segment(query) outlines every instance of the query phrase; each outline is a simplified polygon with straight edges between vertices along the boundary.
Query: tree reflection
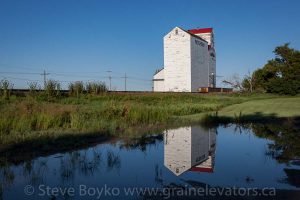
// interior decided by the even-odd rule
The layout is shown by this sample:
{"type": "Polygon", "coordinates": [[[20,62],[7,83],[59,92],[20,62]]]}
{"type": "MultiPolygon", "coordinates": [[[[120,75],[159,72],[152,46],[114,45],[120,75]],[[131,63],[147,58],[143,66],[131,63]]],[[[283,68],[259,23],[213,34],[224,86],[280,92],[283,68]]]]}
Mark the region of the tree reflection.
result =
{"type": "MultiPolygon", "coordinates": [[[[77,174],[87,176],[93,176],[95,172],[99,170],[102,162],[102,153],[95,148],[91,148],[89,149],[76,151],[63,154],[49,158],[38,158],[34,160],[30,160],[24,162],[18,166],[8,163],[4,165],[3,162],[0,168],[0,200],[6,188],[14,187],[15,173],[21,174],[20,180],[24,179],[24,184],[29,185],[35,186],[43,184],[51,179],[55,180],[54,177],[58,178],[58,185],[66,185],[66,183],[73,181],[76,175],[77,174]],[[21,173],[18,173],[19,168],[21,169],[21,173]],[[51,167],[52,174],[49,173],[51,167]]],[[[121,162],[119,156],[114,154],[112,151],[107,154],[107,161],[108,169],[120,168],[121,162]]],[[[64,197],[65,199],[69,197],[64,197]]]]}
{"type": "Polygon", "coordinates": [[[3,198],[4,189],[9,187],[13,185],[14,183],[15,178],[15,174],[11,166],[5,161],[1,163],[0,168],[0,200],[4,199],[3,198]]]}
{"type": "Polygon", "coordinates": [[[14,171],[11,168],[8,164],[3,165],[5,166],[1,166],[0,171],[0,187],[1,191],[0,195],[1,194],[3,193],[3,189],[6,187],[13,185],[15,177],[14,171]]]}
{"type": "MultiPolygon", "coordinates": [[[[273,141],[272,143],[268,144],[268,147],[265,155],[277,160],[280,163],[284,163],[288,166],[295,166],[299,163],[300,155],[300,137],[299,128],[295,126],[288,125],[268,124],[248,124],[243,126],[243,130],[250,130],[258,137],[262,138],[266,138],[273,141]]],[[[288,183],[296,187],[300,187],[300,169],[295,169],[286,168],[284,171],[287,177],[278,181],[288,183]]]]}
{"type": "Polygon", "coordinates": [[[76,170],[81,174],[85,176],[90,176],[94,175],[95,171],[98,171],[101,163],[101,152],[99,152],[95,149],[94,148],[90,150],[86,150],[71,152],[60,158],[60,176],[62,181],[64,182],[73,180],[76,172],[76,170]]]}
{"type": "Polygon", "coordinates": [[[300,156],[300,135],[299,131],[296,127],[286,126],[282,126],[271,124],[253,124],[251,128],[254,134],[259,137],[263,138],[267,138],[274,141],[274,143],[268,145],[268,151],[265,153],[273,158],[274,158],[280,162],[288,163],[290,160],[299,158],[300,156]]]}
{"type": "Polygon", "coordinates": [[[22,167],[25,180],[27,180],[28,184],[32,185],[36,185],[40,184],[44,182],[44,177],[47,173],[49,169],[47,165],[47,160],[45,159],[39,159],[32,161],[28,161],[24,162],[22,167]]]}
{"type": "MultiPolygon", "coordinates": [[[[213,128],[205,130],[190,127],[176,133],[170,130],[165,132],[165,138],[162,134],[145,136],[131,140],[126,140],[121,143],[112,144],[96,147],[59,154],[44,158],[40,157],[33,160],[26,161],[18,165],[8,163],[0,165],[0,200],[6,191],[6,188],[14,186],[19,187],[16,183],[16,173],[20,179],[19,183],[34,185],[45,183],[60,185],[67,185],[76,184],[76,180],[89,176],[91,177],[98,175],[102,172],[109,174],[112,170],[112,174],[121,169],[121,167],[127,167],[121,165],[121,156],[124,156],[118,152],[120,149],[131,150],[135,150],[139,152],[149,152],[149,147],[154,147],[159,144],[165,139],[164,144],[165,147],[169,145],[169,150],[180,149],[187,150],[186,146],[182,146],[190,137],[189,150],[186,154],[188,158],[191,155],[198,155],[193,157],[193,163],[183,163],[187,170],[192,170],[192,166],[202,170],[205,168],[214,168],[214,159],[217,131],[213,128]]],[[[296,164],[300,165],[299,159],[300,157],[300,140],[298,128],[268,124],[240,124],[234,128],[236,134],[250,134],[254,133],[257,137],[267,138],[273,141],[267,146],[266,155],[271,157],[282,163],[286,163],[289,167],[283,170],[287,175],[281,180],[286,182],[293,186],[300,187],[300,169],[292,169],[296,164]]],[[[159,160],[151,169],[155,183],[163,187],[172,188],[182,187],[177,183],[168,183],[162,174],[164,169],[159,160]]],[[[170,156],[172,161],[181,161],[184,157],[179,154],[177,150],[170,156]]],[[[192,187],[203,187],[206,183],[188,181],[183,184],[188,184],[192,187]]],[[[245,176],[245,181],[249,184],[255,180],[249,176],[245,176]]]]}
{"type": "Polygon", "coordinates": [[[125,140],[123,144],[120,145],[120,149],[126,149],[130,150],[137,149],[141,150],[142,152],[146,152],[147,148],[148,148],[152,145],[156,145],[163,140],[163,134],[159,134],[157,135],[153,135],[141,136],[143,137],[133,139],[125,140]]]}
{"type": "Polygon", "coordinates": [[[285,173],[286,173],[287,177],[285,180],[285,181],[294,186],[298,188],[300,188],[300,170],[298,169],[284,169],[285,173]]]}
{"type": "Polygon", "coordinates": [[[107,171],[111,171],[111,170],[115,169],[119,170],[121,166],[121,161],[120,156],[115,154],[113,151],[109,150],[107,152],[107,171]]]}

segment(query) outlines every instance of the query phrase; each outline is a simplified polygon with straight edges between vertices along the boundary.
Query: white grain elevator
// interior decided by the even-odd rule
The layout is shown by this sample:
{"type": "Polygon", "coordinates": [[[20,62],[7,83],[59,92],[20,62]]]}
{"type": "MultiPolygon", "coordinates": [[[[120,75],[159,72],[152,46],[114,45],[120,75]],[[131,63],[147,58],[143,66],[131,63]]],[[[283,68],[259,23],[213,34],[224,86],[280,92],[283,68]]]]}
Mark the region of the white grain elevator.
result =
{"type": "Polygon", "coordinates": [[[153,79],[153,90],[157,92],[197,92],[200,87],[215,87],[216,79],[216,55],[214,45],[214,34],[212,28],[206,28],[186,30],[176,27],[164,36],[164,66],[155,72],[153,79]]]}

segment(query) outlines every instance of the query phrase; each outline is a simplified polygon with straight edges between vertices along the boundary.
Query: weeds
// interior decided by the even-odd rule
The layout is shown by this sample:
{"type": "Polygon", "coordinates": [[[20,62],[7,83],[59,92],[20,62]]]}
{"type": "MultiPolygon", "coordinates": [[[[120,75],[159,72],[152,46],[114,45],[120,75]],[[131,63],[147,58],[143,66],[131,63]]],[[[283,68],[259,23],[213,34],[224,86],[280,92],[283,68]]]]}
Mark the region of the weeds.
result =
{"type": "MultiPolygon", "coordinates": [[[[45,94],[47,94],[46,99],[36,98],[25,98],[19,97],[14,101],[1,101],[0,106],[0,144],[7,144],[18,143],[32,140],[43,136],[51,138],[61,135],[65,132],[96,132],[100,133],[114,134],[120,130],[129,129],[133,127],[141,127],[162,125],[174,122],[176,117],[184,116],[216,111],[225,106],[242,102],[249,98],[226,95],[214,95],[176,94],[172,93],[168,94],[144,93],[140,94],[118,94],[102,92],[97,95],[81,95],[84,91],[84,85],[80,82],[72,85],[72,90],[75,97],[63,97],[57,98],[60,94],[56,92],[60,86],[57,82],[48,80],[45,94]],[[49,101],[49,98],[55,98],[54,101],[49,101]]],[[[204,117],[204,121],[212,122],[218,118],[218,114],[211,116],[204,117]]],[[[106,90],[96,90],[91,87],[89,91],[93,94],[106,90]]],[[[234,120],[239,121],[245,120],[241,115],[234,120]]],[[[33,93],[36,88],[36,83],[31,86],[33,93]]]]}
{"type": "Polygon", "coordinates": [[[84,85],[82,81],[76,81],[78,82],[70,83],[69,86],[69,95],[72,96],[77,96],[75,97],[79,98],[79,95],[82,94],[83,94],[84,90],[85,90],[84,85]]]}
{"type": "Polygon", "coordinates": [[[109,91],[108,90],[108,89],[105,83],[103,82],[88,82],[86,85],[86,89],[87,93],[92,94],[99,94],[105,92],[109,91]]]}
{"type": "Polygon", "coordinates": [[[0,91],[1,91],[0,93],[2,97],[6,100],[8,100],[9,99],[11,95],[11,91],[13,88],[13,84],[9,81],[5,79],[4,79],[0,81],[0,91]]]}
{"type": "Polygon", "coordinates": [[[48,100],[53,100],[55,98],[60,96],[60,92],[61,88],[60,83],[54,80],[50,80],[52,79],[49,80],[45,82],[44,90],[45,96],[46,96],[48,100]]]}
{"type": "Polygon", "coordinates": [[[28,84],[29,92],[29,96],[34,97],[37,95],[38,91],[39,89],[40,91],[40,87],[37,82],[29,82],[28,84]]]}

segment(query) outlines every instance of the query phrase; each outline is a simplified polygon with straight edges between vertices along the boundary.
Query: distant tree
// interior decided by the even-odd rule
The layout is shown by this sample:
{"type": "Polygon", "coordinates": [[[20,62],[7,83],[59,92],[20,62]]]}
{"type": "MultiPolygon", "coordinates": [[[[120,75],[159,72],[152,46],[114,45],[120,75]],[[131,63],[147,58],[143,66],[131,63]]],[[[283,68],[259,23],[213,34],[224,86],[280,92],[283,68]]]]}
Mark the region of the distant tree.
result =
{"type": "Polygon", "coordinates": [[[247,75],[245,75],[244,79],[243,79],[241,84],[243,88],[243,90],[247,91],[252,93],[254,91],[255,87],[255,78],[249,71],[247,75]]]}
{"type": "Polygon", "coordinates": [[[244,90],[241,79],[240,78],[238,74],[235,74],[227,78],[222,81],[225,85],[228,85],[234,89],[239,91],[243,91],[244,90]]]}
{"type": "Polygon", "coordinates": [[[262,68],[257,70],[252,73],[251,77],[247,75],[243,81],[243,86],[247,88],[258,91],[263,91],[271,93],[287,94],[291,95],[295,95],[300,93],[300,51],[290,48],[288,43],[281,46],[275,48],[274,52],[275,58],[268,61],[266,65],[262,68]]]}

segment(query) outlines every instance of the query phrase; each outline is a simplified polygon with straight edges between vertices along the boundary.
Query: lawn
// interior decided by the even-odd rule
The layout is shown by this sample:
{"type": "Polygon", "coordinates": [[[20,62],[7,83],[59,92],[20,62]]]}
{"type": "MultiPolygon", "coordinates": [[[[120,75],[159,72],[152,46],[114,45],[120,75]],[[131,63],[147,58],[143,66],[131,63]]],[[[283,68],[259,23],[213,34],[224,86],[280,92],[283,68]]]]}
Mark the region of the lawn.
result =
{"type": "Polygon", "coordinates": [[[225,107],[219,111],[219,116],[233,117],[237,115],[250,115],[254,115],[258,113],[263,116],[289,117],[300,117],[300,97],[285,97],[283,98],[274,98],[258,100],[253,100],[245,102],[238,104],[236,104],[225,107]]]}

